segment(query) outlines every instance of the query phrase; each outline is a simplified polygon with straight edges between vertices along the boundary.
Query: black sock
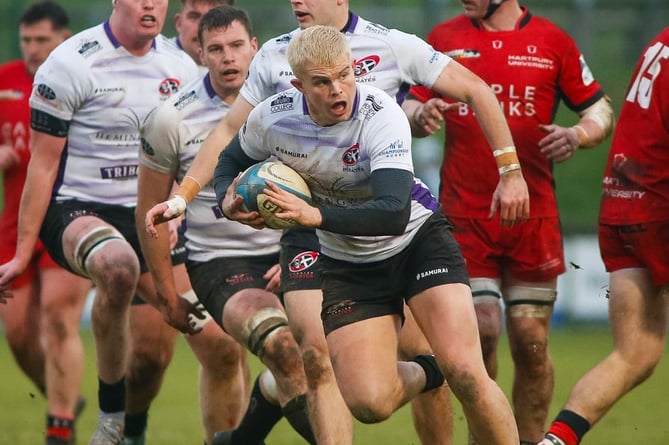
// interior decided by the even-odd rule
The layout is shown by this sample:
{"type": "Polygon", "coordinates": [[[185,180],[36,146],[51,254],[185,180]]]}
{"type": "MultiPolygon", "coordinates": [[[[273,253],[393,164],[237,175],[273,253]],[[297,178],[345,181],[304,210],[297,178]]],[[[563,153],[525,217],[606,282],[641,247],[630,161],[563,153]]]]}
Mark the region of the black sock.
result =
{"type": "Polygon", "coordinates": [[[426,375],[426,383],[423,392],[426,392],[439,387],[444,383],[444,377],[433,355],[418,355],[412,360],[420,365],[423,369],[426,375]]]}
{"type": "Polygon", "coordinates": [[[148,421],[148,408],[147,410],[134,414],[125,414],[124,432],[124,436],[129,437],[137,437],[142,435],[146,429],[148,421]]]}
{"type": "Polygon", "coordinates": [[[283,409],[283,413],[286,418],[295,431],[306,440],[309,444],[316,445],[316,441],[307,414],[306,399],[306,395],[300,395],[289,401],[283,409]]]}
{"type": "Polygon", "coordinates": [[[125,380],[123,378],[117,382],[112,384],[108,384],[99,379],[98,378],[99,384],[98,395],[99,407],[102,412],[107,413],[123,412],[125,409],[125,380]]]}
{"type": "Polygon", "coordinates": [[[255,381],[251,394],[248,408],[240,424],[234,431],[232,437],[233,443],[248,444],[258,444],[262,443],[276,423],[284,416],[280,406],[270,403],[263,395],[260,389],[258,376],[255,381]]]}
{"type": "Polygon", "coordinates": [[[562,409],[555,418],[555,422],[561,422],[565,424],[573,430],[578,437],[579,443],[590,428],[590,423],[586,419],[572,411],[564,409],[562,409]]]}

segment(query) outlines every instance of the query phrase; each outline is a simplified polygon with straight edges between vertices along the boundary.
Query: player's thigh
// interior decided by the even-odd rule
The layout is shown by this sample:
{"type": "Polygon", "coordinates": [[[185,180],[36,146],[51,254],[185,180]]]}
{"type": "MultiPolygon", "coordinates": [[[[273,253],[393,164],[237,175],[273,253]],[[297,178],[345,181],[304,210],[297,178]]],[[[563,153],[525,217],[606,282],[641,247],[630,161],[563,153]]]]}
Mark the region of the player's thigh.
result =
{"type": "Polygon", "coordinates": [[[371,385],[384,385],[391,382],[395,382],[398,377],[397,364],[397,345],[400,322],[400,317],[396,315],[386,315],[367,319],[339,327],[330,332],[327,337],[327,344],[338,384],[345,398],[350,398],[357,392],[362,393],[367,392],[371,385]]]}
{"type": "Polygon", "coordinates": [[[40,301],[38,293],[35,290],[38,286],[36,282],[37,276],[35,276],[33,281],[25,283],[21,286],[12,288],[13,298],[9,299],[6,304],[0,304],[0,318],[6,335],[10,343],[17,341],[21,338],[25,339],[28,336],[39,336],[40,326],[39,320],[40,314],[40,301]]]}
{"type": "Polygon", "coordinates": [[[641,345],[643,350],[650,354],[661,354],[666,336],[668,306],[669,297],[666,287],[662,288],[655,285],[647,269],[638,268],[616,270],[610,274],[609,305],[609,315],[615,346],[625,354],[630,355],[635,353],[641,345]]]}
{"type": "Polygon", "coordinates": [[[325,343],[325,336],[322,321],[320,316],[323,299],[321,289],[310,289],[308,290],[298,290],[286,292],[283,297],[285,309],[287,314],[291,330],[299,343],[325,343]]]}
{"type": "Polygon", "coordinates": [[[419,354],[431,354],[431,348],[425,336],[419,327],[411,311],[407,305],[404,309],[405,319],[400,332],[398,353],[401,359],[408,360],[419,354]]]}
{"type": "Polygon", "coordinates": [[[464,283],[450,283],[429,288],[412,297],[408,303],[418,324],[427,338],[440,362],[446,363],[449,368],[459,365],[468,366],[476,359],[480,360],[481,352],[475,312],[472,302],[470,288],[464,283]]]}

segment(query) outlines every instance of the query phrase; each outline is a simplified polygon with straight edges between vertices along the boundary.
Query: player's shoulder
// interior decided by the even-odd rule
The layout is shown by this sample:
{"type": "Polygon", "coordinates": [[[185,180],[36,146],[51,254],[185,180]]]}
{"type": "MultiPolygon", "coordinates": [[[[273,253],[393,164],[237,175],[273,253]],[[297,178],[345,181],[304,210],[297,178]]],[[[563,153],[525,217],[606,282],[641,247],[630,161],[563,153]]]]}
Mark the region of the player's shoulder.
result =
{"type": "Polygon", "coordinates": [[[476,29],[475,24],[465,14],[461,14],[441,22],[434,26],[430,33],[431,34],[436,33],[453,32],[476,29]]]}
{"type": "Polygon", "coordinates": [[[178,92],[167,100],[160,108],[163,109],[165,114],[177,116],[185,116],[192,112],[195,108],[200,108],[207,100],[210,96],[204,86],[204,82],[203,77],[197,77],[183,86],[178,92]]]}
{"type": "Polygon", "coordinates": [[[352,40],[359,39],[366,39],[375,40],[386,45],[392,45],[392,43],[399,40],[410,39],[416,38],[416,36],[397,29],[387,27],[383,25],[366,19],[356,15],[352,15],[350,25],[346,32],[352,40]]]}
{"type": "Polygon", "coordinates": [[[573,40],[567,31],[554,22],[544,17],[532,14],[529,10],[523,19],[527,23],[520,27],[525,29],[530,32],[537,38],[551,39],[550,38],[556,39],[573,40]]]}
{"type": "Polygon", "coordinates": [[[387,92],[380,88],[370,84],[357,84],[358,95],[360,100],[361,105],[365,101],[372,101],[376,103],[385,105],[388,104],[392,108],[396,108],[401,109],[396,100],[387,93],[387,92]]]}
{"type": "Polygon", "coordinates": [[[276,122],[282,119],[290,117],[299,112],[299,105],[302,100],[302,95],[296,88],[292,87],[274,94],[268,97],[253,109],[251,113],[255,115],[255,118],[261,121],[265,124],[269,122],[276,122]]]}
{"type": "Polygon", "coordinates": [[[67,39],[54,50],[51,54],[56,58],[85,61],[86,60],[93,60],[100,55],[115,49],[114,43],[109,37],[105,31],[103,23],[83,30],[67,39]]]}
{"type": "Polygon", "coordinates": [[[425,44],[423,40],[417,36],[394,28],[389,28],[385,26],[365,19],[357,16],[353,16],[351,24],[345,33],[349,39],[352,48],[355,54],[357,48],[364,49],[374,48],[378,51],[387,51],[393,54],[399,55],[416,48],[417,46],[425,44]]]}
{"type": "Polygon", "coordinates": [[[299,27],[287,33],[281,34],[269,39],[261,45],[260,52],[268,54],[284,53],[286,49],[290,42],[300,31],[299,27]]]}

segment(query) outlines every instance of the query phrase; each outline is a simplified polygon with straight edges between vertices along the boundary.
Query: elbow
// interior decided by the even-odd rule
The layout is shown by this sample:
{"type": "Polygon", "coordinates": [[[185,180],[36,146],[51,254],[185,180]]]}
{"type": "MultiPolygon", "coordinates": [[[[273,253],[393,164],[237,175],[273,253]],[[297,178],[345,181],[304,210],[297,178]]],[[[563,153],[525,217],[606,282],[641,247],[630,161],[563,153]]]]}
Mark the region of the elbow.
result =
{"type": "Polygon", "coordinates": [[[410,218],[411,210],[411,206],[405,206],[405,208],[400,211],[392,213],[394,215],[389,215],[388,219],[389,223],[387,227],[387,235],[398,236],[404,234],[406,230],[410,218]]]}

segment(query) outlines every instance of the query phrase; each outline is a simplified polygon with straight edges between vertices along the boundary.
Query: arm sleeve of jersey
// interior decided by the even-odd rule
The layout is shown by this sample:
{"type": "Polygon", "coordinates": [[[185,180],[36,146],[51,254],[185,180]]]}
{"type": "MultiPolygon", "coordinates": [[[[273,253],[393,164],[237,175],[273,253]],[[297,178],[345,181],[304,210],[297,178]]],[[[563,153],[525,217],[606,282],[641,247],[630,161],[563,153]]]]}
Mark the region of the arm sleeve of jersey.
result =
{"type": "Polygon", "coordinates": [[[276,92],[273,84],[271,80],[272,70],[271,55],[265,44],[252,59],[247,78],[240,91],[240,95],[250,104],[255,107],[262,101],[276,92]]]}
{"type": "Polygon", "coordinates": [[[370,160],[370,168],[372,172],[380,168],[402,169],[413,173],[413,163],[411,150],[412,138],[408,118],[400,106],[384,93],[373,96],[381,109],[374,114],[366,116],[368,120],[361,135],[360,143],[370,160]]]}
{"type": "Polygon", "coordinates": [[[562,71],[559,78],[559,88],[563,95],[564,101],[568,108],[576,112],[582,111],[592,105],[605,95],[600,85],[595,79],[583,55],[572,38],[567,33],[561,33],[562,37],[564,41],[562,55],[562,71]]]}
{"type": "Polygon", "coordinates": [[[372,200],[358,207],[336,208],[320,208],[322,216],[322,223],[320,229],[336,233],[351,235],[366,236],[400,235],[404,233],[411,213],[411,193],[413,182],[413,173],[404,170],[392,169],[378,169],[371,174],[371,183],[373,195],[372,200]]]}
{"type": "Polygon", "coordinates": [[[141,164],[161,173],[168,174],[176,174],[179,165],[180,129],[177,112],[171,101],[161,104],[150,113],[145,122],[141,130],[141,149],[139,159],[141,164]]]}
{"type": "Polygon", "coordinates": [[[432,87],[443,70],[452,59],[448,56],[436,50],[429,44],[415,35],[411,34],[407,34],[397,30],[391,30],[389,35],[390,39],[390,47],[395,54],[401,76],[404,82],[413,85],[423,85],[429,88],[432,87]]]}
{"type": "Polygon", "coordinates": [[[256,164],[258,161],[248,156],[242,148],[239,137],[237,135],[220,154],[218,160],[214,173],[213,182],[217,202],[220,206],[225,196],[227,190],[235,178],[239,173],[252,165],[256,164]]]}
{"type": "Polygon", "coordinates": [[[82,61],[78,54],[67,57],[67,48],[57,48],[38,69],[35,75],[32,94],[29,100],[31,109],[41,112],[63,121],[69,122],[85,100],[92,96],[93,85],[89,73],[89,69],[82,61]]]}

